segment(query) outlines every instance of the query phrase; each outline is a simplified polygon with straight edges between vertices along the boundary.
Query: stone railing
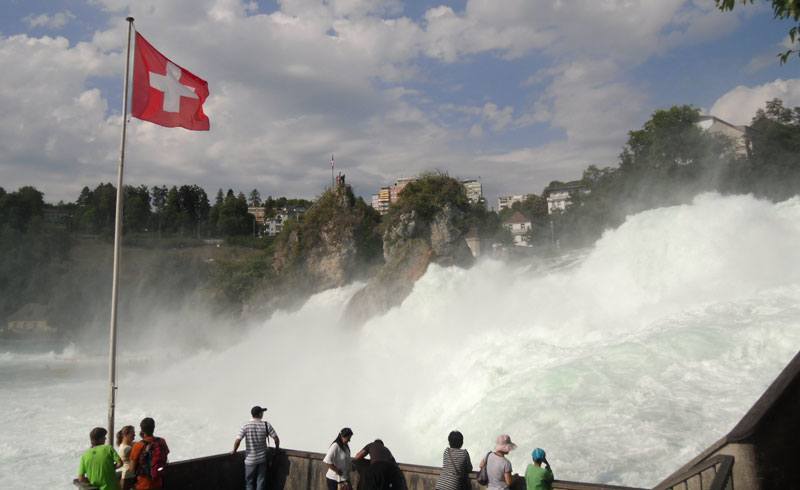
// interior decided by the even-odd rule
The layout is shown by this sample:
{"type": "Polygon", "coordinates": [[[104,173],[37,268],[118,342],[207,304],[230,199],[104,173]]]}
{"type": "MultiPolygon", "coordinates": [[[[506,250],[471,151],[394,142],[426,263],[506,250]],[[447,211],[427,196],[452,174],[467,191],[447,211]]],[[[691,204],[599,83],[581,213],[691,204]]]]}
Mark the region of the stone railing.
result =
{"type": "MultiPolygon", "coordinates": [[[[223,454],[171,463],[165,470],[165,488],[172,490],[182,490],[206,488],[211,489],[237,489],[244,488],[244,456],[242,452],[235,454],[223,454]]],[[[271,450],[269,456],[268,489],[273,490],[326,490],[325,473],[327,466],[321,462],[325,454],[282,449],[278,451],[271,450]]],[[[440,469],[426,466],[399,464],[400,469],[404,477],[406,490],[434,490],[440,469]]],[[[563,481],[558,480],[554,483],[553,490],[642,490],[616,486],[563,481]]],[[[357,461],[352,476],[353,488],[358,488],[359,474],[368,462],[357,461]]],[[[525,490],[524,479],[518,477],[511,490],[525,490]]],[[[474,474],[471,478],[472,490],[480,490],[481,486],[477,484],[474,474]]]]}

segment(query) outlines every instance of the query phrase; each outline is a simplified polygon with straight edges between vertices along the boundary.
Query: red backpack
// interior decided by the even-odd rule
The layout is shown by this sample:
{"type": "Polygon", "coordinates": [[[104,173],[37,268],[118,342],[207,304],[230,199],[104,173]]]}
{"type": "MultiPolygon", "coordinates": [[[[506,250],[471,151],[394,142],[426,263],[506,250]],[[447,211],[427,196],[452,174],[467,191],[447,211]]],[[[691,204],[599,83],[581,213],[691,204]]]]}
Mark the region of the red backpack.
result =
{"type": "Polygon", "coordinates": [[[150,442],[142,441],[145,445],[143,449],[139,454],[135,472],[137,476],[145,476],[151,479],[155,479],[159,477],[159,471],[167,465],[167,455],[169,451],[164,440],[158,437],[154,437],[154,441],[150,442]]]}

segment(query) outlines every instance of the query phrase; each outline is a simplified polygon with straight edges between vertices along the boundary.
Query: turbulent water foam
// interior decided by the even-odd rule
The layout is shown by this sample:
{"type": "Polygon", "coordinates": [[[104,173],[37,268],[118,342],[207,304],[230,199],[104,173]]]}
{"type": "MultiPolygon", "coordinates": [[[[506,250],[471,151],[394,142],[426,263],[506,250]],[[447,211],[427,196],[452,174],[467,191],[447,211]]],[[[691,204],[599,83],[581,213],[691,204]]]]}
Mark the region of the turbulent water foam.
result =
{"type": "MultiPolygon", "coordinates": [[[[741,197],[704,195],[690,205],[653,210],[631,217],[578,259],[513,265],[486,259],[471,269],[431,267],[402,305],[358,329],[337,325],[345,304],[360,285],[327,291],[310,299],[298,312],[279,314],[252,329],[245,341],[228,349],[163,359],[159,349],[122,358],[117,425],[153,415],[177,459],[227,451],[252,405],[264,403],[285,447],[323,451],[341,426],[353,427],[356,447],[380,436],[402,461],[437,465],[449,430],[460,429],[475,461],[490,448],[495,435],[508,432],[520,448],[511,455],[515,472],[523,472],[531,448],[544,446],[558,478],[647,486],[657,482],[731,428],[798,349],[800,337],[800,199],[775,204],[741,197]]],[[[0,487],[63,485],[73,473],[89,428],[105,422],[104,353],[68,353],[38,360],[0,353],[0,372],[19,380],[0,383],[0,421],[7,428],[0,446],[0,487]]]]}

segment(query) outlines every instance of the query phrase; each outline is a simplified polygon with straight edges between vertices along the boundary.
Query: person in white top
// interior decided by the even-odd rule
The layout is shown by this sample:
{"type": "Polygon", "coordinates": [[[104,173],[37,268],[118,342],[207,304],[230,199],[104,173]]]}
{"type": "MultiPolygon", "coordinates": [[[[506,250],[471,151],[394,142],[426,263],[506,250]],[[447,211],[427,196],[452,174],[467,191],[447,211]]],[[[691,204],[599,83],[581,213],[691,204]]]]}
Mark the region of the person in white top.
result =
{"type": "Polygon", "coordinates": [[[130,455],[135,436],[135,428],[130,425],[126,425],[116,435],[116,440],[118,448],[118,453],[122,459],[123,465],[119,470],[120,480],[120,486],[122,490],[128,490],[133,489],[136,479],[135,475],[130,469],[130,455]]]}
{"type": "Polygon", "coordinates": [[[339,433],[330,446],[323,460],[328,469],[326,475],[327,490],[351,490],[350,477],[351,461],[351,457],[349,445],[353,432],[350,428],[344,427],[339,433]]]}

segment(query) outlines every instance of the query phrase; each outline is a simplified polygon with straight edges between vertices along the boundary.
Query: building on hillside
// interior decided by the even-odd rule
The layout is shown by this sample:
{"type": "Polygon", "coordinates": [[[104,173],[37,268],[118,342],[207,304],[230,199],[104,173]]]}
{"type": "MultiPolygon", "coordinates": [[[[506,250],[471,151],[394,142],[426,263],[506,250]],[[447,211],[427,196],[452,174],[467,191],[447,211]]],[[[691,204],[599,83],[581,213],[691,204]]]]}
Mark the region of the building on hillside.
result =
{"type": "Polygon", "coordinates": [[[378,193],[372,196],[372,207],[381,214],[386,214],[388,210],[391,203],[391,189],[388,185],[387,187],[381,187],[378,192],[378,193]]]}
{"type": "Polygon", "coordinates": [[[268,236],[272,237],[276,236],[281,232],[286,221],[290,219],[299,219],[304,214],[306,210],[304,207],[296,206],[287,206],[278,209],[273,217],[267,218],[264,220],[263,227],[264,233],[268,236]]]}
{"type": "Polygon", "coordinates": [[[265,221],[265,208],[262,206],[249,206],[248,209],[248,213],[254,216],[257,225],[263,226],[265,221]]]}
{"type": "Polygon", "coordinates": [[[385,214],[388,212],[390,205],[395,203],[399,200],[401,192],[409,183],[414,182],[417,178],[407,177],[396,179],[395,183],[390,186],[381,187],[377,194],[372,195],[371,204],[373,208],[381,214],[385,214]]]}
{"type": "Polygon", "coordinates": [[[410,177],[405,177],[397,180],[390,188],[390,194],[389,198],[390,200],[390,204],[394,204],[399,200],[400,194],[407,185],[416,180],[416,178],[410,177]]]}
{"type": "Polygon", "coordinates": [[[513,205],[518,202],[521,203],[527,199],[530,194],[523,194],[525,195],[520,195],[498,196],[498,212],[507,209],[511,209],[513,205]]]}
{"type": "Polygon", "coordinates": [[[521,246],[528,246],[527,235],[532,228],[532,224],[530,220],[520,212],[516,211],[511,217],[503,222],[503,227],[507,229],[512,235],[514,245],[521,246]]]}
{"type": "Polygon", "coordinates": [[[56,337],[59,333],[58,327],[50,325],[48,319],[49,309],[45,304],[37,303],[27,303],[7,318],[7,323],[5,327],[0,327],[0,338],[37,339],[48,339],[56,337]]]}
{"type": "Polygon", "coordinates": [[[711,115],[701,115],[696,125],[705,131],[714,134],[719,134],[727,137],[733,140],[736,153],[741,156],[745,156],[749,157],[750,153],[750,141],[748,135],[748,127],[735,125],[711,115]]]}
{"type": "Polygon", "coordinates": [[[482,185],[479,180],[472,179],[468,179],[461,182],[466,192],[469,202],[473,204],[483,203],[482,185]]]}
{"type": "Polygon", "coordinates": [[[582,181],[573,181],[557,186],[550,187],[544,192],[547,202],[548,214],[563,212],[572,202],[573,197],[576,193],[580,193],[584,194],[590,191],[582,181]]]}

